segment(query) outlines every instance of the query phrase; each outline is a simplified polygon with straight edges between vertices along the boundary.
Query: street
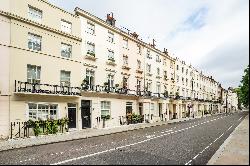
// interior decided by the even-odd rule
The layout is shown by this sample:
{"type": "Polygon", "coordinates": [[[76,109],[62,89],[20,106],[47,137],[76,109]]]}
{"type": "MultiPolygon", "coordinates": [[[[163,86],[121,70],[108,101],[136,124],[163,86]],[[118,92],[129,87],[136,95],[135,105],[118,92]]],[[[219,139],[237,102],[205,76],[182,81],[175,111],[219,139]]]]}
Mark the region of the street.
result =
{"type": "Polygon", "coordinates": [[[248,112],[239,112],[235,113],[214,115],[182,122],[142,129],[120,133],[71,141],[38,146],[0,152],[0,164],[16,164],[20,165],[31,164],[71,164],[92,164],[112,165],[119,164],[127,164],[166,165],[191,165],[206,164],[223,142],[227,139],[230,134],[248,114],[248,112]]]}

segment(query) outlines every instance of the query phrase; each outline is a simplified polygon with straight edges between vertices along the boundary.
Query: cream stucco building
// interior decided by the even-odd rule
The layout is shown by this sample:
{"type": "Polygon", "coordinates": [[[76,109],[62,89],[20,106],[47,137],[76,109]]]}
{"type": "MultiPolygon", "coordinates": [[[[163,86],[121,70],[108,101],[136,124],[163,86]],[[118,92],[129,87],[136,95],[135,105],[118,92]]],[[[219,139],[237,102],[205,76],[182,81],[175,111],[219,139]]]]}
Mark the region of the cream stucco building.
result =
{"type": "Polygon", "coordinates": [[[51,4],[45,0],[28,0],[24,1],[14,0],[3,0],[0,10],[0,27],[1,31],[0,38],[1,67],[0,74],[0,137],[8,137],[10,133],[10,122],[23,122],[30,119],[34,120],[59,119],[68,116],[70,130],[80,130],[86,128],[93,128],[114,127],[128,124],[128,114],[134,113],[143,116],[141,123],[150,123],[194,116],[201,116],[207,113],[223,112],[224,107],[222,106],[226,99],[230,101],[231,106],[237,105],[235,101],[235,94],[230,95],[230,99],[225,98],[226,91],[211,77],[206,76],[201,72],[177,58],[171,57],[166,48],[162,51],[156,48],[155,44],[146,43],[139,38],[137,33],[126,32],[116,27],[113,14],[108,14],[105,21],[77,7],[74,14],[68,12],[51,4]],[[107,115],[111,118],[104,120],[107,115]]]}

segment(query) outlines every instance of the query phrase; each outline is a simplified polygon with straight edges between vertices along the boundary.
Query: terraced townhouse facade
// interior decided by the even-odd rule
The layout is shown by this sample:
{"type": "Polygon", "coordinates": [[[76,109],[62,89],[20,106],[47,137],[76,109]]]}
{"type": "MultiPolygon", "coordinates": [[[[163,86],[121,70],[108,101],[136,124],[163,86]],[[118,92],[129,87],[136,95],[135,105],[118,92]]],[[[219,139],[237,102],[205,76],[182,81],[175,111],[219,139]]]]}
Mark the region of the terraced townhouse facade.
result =
{"type": "MultiPolygon", "coordinates": [[[[44,119],[59,119],[65,117],[69,118],[69,130],[81,130],[87,128],[93,128],[114,127],[128,124],[128,114],[134,113],[143,116],[142,123],[150,123],[194,116],[202,116],[208,111],[215,113],[226,111],[224,104],[227,99],[225,89],[211,77],[206,76],[190,65],[185,64],[185,62],[171,56],[165,48],[163,52],[156,48],[154,44],[149,44],[139,39],[138,34],[125,32],[115,26],[115,19],[112,14],[108,14],[105,21],[77,7],[74,14],[68,12],[44,0],[28,0],[24,1],[14,0],[4,0],[0,8],[0,28],[4,33],[0,34],[1,69],[0,74],[0,137],[4,138],[10,136],[10,122],[44,119]]],[[[235,100],[237,96],[231,95],[231,100],[235,100]]]]}

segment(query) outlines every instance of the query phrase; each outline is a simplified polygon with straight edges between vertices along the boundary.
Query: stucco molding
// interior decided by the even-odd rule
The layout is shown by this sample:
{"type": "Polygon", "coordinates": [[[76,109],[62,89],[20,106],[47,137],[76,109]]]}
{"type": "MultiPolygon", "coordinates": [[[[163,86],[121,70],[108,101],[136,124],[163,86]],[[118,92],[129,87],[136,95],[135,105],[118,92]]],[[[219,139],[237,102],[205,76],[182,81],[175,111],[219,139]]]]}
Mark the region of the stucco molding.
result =
{"type": "Polygon", "coordinates": [[[9,12],[5,12],[0,10],[0,15],[7,17],[11,19],[13,19],[27,24],[32,25],[36,27],[41,28],[48,31],[58,34],[63,36],[77,41],[82,42],[82,39],[79,37],[63,32],[63,31],[52,28],[40,23],[38,23],[34,21],[28,20],[30,19],[24,18],[22,17],[9,12]]]}

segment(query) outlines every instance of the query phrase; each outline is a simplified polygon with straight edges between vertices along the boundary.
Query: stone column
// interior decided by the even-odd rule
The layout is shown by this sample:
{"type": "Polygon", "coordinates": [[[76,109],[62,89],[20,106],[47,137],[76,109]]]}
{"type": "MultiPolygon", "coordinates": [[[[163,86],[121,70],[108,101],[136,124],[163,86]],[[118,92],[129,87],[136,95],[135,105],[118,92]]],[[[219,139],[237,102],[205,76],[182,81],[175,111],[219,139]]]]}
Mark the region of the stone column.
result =
{"type": "Polygon", "coordinates": [[[167,115],[167,120],[168,122],[170,118],[169,115],[170,117],[169,112],[170,112],[169,109],[169,103],[166,103],[166,107],[167,115]]]}
{"type": "Polygon", "coordinates": [[[165,121],[166,116],[166,112],[167,104],[166,103],[162,103],[162,111],[163,117],[163,121],[165,121]]]}
{"type": "Polygon", "coordinates": [[[182,118],[182,114],[183,110],[182,104],[179,105],[180,109],[180,118],[182,118]]]}

